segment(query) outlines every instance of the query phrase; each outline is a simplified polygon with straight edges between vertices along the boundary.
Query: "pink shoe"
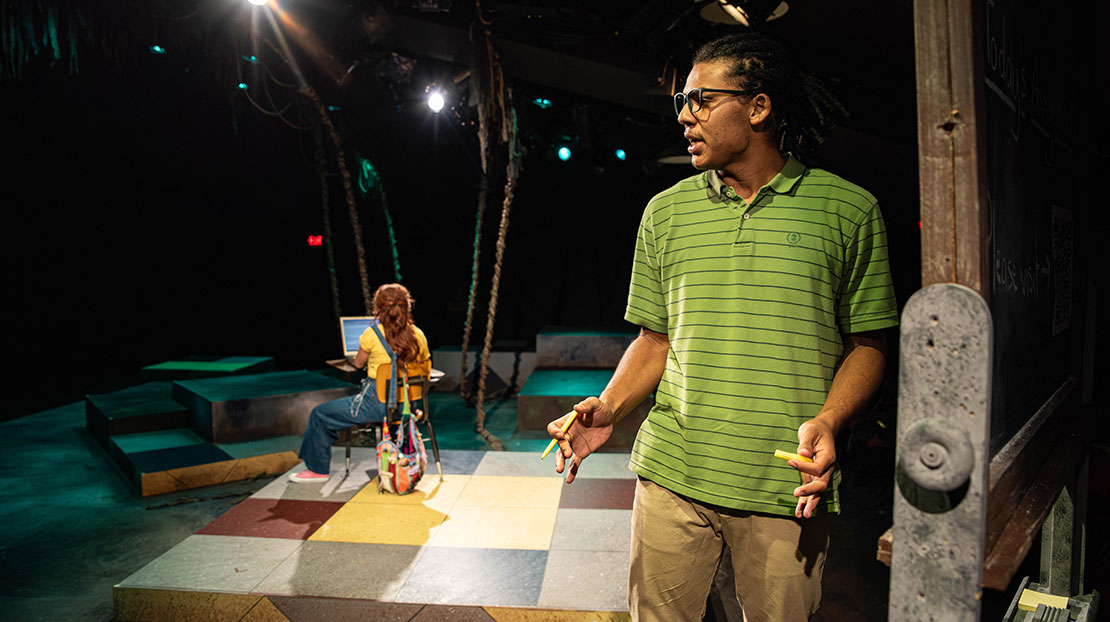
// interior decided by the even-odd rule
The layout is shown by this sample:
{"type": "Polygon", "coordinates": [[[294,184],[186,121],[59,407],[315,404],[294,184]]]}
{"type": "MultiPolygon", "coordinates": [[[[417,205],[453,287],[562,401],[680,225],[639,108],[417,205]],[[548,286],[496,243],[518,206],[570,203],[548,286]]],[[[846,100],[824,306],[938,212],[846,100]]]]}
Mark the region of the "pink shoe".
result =
{"type": "Polygon", "coordinates": [[[288,479],[292,482],[297,483],[321,483],[327,481],[331,477],[327,474],[320,474],[307,469],[300,472],[290,474],[288,479]]]}

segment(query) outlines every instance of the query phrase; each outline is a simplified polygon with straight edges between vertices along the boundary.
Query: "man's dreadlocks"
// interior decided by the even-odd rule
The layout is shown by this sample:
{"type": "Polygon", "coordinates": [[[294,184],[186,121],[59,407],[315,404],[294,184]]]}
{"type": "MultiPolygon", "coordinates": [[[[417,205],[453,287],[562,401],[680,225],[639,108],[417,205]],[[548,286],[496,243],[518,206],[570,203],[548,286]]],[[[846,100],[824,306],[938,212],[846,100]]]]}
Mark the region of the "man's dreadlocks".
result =
{"type": "Polygon", "coordinates": [[[693,64],[714,61],[724,61],[729,64],[728,76],[736,79],[739,88],[764,93],[770,97],[779,151],[784,153],[790,152],[801,161],[806,161],[822,141],[826,130],[848,114],[832,93],[816,78],[800,71],[783,45],[764,35],[753,33],[743,33],[723,37],[707,43],[697,50],[692,59],[693,64]]]}

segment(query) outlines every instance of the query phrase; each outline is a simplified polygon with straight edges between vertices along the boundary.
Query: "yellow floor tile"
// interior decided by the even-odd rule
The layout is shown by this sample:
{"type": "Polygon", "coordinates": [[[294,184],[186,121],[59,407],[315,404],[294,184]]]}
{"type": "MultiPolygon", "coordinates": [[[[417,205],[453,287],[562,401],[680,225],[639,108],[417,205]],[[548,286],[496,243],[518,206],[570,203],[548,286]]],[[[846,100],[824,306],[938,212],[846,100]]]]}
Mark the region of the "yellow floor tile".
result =
{"type": "Polygon", "coordinates": [[[563,479],[556,477],[473,476],[460,497],[457,506],[462,507],[488,507],[537,508],[557,508],[563,484],[563,479]]]}
{"type": "Polygon", "coordinates": [[[438,476],[426,474],[417,485],[416,490],[406,495],[399,495],[388,493],[379,493],[377,476],[373,479],[348,502],[365,504],[422,506],[440,512],[447,513],[453,507],[471,478],[471,475],[448,475],[441,482],[438,476]]]}
{"type": "Polygon", "coordinates": [[[479,548],[545,550],[550,546],[557,513],[557,507],[544,508],[468,507],[459,505],[453,510],[448,518],[435,532],[430,542],[431,546],[479,548]]]}
{"type": "Polygon", "coordinates": [[[420,505],[392,505],[372,503],[356,503],[348,502],[311,536],[308,540],[370,543],[383,544],[426,545],[435,531],[447,517],[445,513],[420,505]]]}

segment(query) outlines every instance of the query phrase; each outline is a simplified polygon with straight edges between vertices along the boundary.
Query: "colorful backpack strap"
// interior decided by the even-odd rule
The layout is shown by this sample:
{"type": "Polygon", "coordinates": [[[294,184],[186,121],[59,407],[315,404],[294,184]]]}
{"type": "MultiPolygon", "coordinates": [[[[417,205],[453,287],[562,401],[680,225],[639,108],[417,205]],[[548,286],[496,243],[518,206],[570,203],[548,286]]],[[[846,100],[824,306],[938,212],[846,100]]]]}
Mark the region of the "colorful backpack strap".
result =
{"type": "Polygon", "coordinates": [[[397,357],[384,336],[379,326],[380,322],[375,318],[371,320],[370,326],[374,331],[377,337],[389,355],[391,360],[391,376],[389,380],[386,405],[391,405],[395,402],[397,395],[397,380],[398,376],[397,363],[397,357]]]}

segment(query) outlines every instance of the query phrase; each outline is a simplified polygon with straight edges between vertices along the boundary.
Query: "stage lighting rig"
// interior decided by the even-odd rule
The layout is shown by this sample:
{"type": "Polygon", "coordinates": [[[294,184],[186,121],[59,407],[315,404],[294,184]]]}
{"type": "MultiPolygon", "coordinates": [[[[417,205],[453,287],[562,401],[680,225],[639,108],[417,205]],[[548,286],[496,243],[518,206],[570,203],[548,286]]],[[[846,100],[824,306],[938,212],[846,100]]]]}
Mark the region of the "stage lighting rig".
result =
{"type": "Polygon", "coordinates": [[[700,14],[703,19],[714,22],[735,25],[740,25],[757,28],[765,22],[780,18],[789,10],[788,2],[777,0],[711,0],[707,2],[703,0],[694,0],[704,4],[701,9],[700,14]]]}
{"type": "Polygon", "coordinates": [[[433,86],[426,87],[427,97],[427,105],[432,112],[437,114],[442,111],[446,103],[443,91],[438,88],[433,86]]]}
{"type": "Polygon", "coordinates": [[[411,7],[422,12],[434,12],[445,13],[450,11],[452,7],[452,0],[412,0],[411,7]]]}

